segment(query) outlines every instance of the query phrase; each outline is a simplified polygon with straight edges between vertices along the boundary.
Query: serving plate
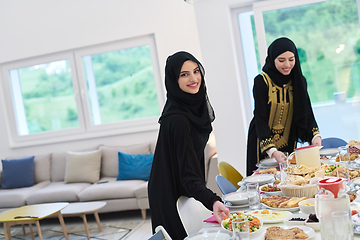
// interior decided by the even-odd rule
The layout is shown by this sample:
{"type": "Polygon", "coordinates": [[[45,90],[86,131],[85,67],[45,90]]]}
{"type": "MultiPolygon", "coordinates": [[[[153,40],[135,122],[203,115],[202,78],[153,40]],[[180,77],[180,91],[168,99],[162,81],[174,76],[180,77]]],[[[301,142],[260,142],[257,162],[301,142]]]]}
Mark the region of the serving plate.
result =
{"type": "MultiPolygon", "coordinates": [[[[315,236],[315,232],[312,228],[305,226],[297,226],[293,225],[291,226],[282,226],[282,228],[286,229],[290,229],[296,227],[297,227],[303,230],[305,234],[306,233],[308,236],[309,237],[305,239],[310,239],[315,236]]],[[[264,235],[265,237],[265,232],[264,235]]]]}
{"type": "Polygon", "coordinates": [[[233,205],[241,205],[248,204],[248,196],[247,192],[232,192],[234,193],[230,193],[223,196],[223,200],[227,202],[229,202],[233,205]]]}
{"type": "Polygon", "coordinates": [[[291,211],[289,212],[299,211],[299,207],[287,208],[274,208],[267,205],[263,203],[261,203],[263,206],[269,209],[277,211],[291,211]]]}
{"type": "Polygon", "coordinates": [[[262,185],[271,182],[275,181],[275,178],[273,174],[256,174],[258,175],[254,175],[247,177],[245,177],[242,181],[246,183],[259,183],[259,185],[262,185]]]}
{"type": "Polygon", "coordinates": [[[300,213],[296,213],[298,214],[294,214],[290,215],[283,220],[284,224],[287,225],[291,226],[296,225],[304,225],[305,227],[305,222],[309,215],[310,214],[300,213]],[[301,218],[305,220],[303,221],[291,221],[289,220],[293,218],[301,218]]]}
{"type": "Polygon", "coordinates": [[[235,209],[244,208],[249,206],[248,203],[240,205],[234,205],[229,202],[226,202],[224,203],[225,207],[226,207],[230,209],[235,209]]]}
{"type": "Polygon", "coordinates": [[[232,235],[233,234],[228,231],[220,230],[211,230],[207,231],[203,231],[195,234],[190,235],[183,240],[230,240],[232,235]]]}
{"type": "Polygon", "coordinates": [[[263,223],[277,223],[285,221],[283,220],[285,219],[292,215],[292,213],[288,211],[278,211],[268,210],[269,212],[269,214],[261,214],[262,211],[265,211],[263,210],[259,210],[255,211],[245,212],[247,213],[257,217],[263,221],[263,223]],[[275,214],[277,213],[282,215],[284,215],[277,219],[273,219],[271,220],[269,219],[265,219],[260,216],[264,215],[268,215],[276,213],[275,214]]]}
{"type": "Polygon", "coordinates": [[[336,148],[329,148],[325,149],[321,149],[319,150],[320,156],[332,156],[332,157],[336,156],[339,152],[340,151],[336,148]]]}
{"type": "Polygon", "coordinates": [[[266,166],[277,166],[279,165],[277,161],[275,161],[277,160],[273,158],[271,159],[265,159],[260,161],[260,164],[266,166]]]}
{"type": "MultiPolygon", "coordinates": [[[[263,225],[263,220],[259,218],[258,218],[260,222],[260,226],[259,229],[258,229],[255,231],[250,233],[250,235],[254,234],[258,232],[262,229],[263,225]]],[[[225,220],[222,220],[221,224],[220,224],[223,230],[227,231],[232,233],[233,232],[229,230],[224,227],[224,222],[226,222],[226,218],[225,220]]],[[[231,215],[233,214],[232,212],[231,215]]],[[[249,213],[244,213],[247,214],[249,213]]],[[[254,217],[253,215],[252,217],[254,217]]]]}

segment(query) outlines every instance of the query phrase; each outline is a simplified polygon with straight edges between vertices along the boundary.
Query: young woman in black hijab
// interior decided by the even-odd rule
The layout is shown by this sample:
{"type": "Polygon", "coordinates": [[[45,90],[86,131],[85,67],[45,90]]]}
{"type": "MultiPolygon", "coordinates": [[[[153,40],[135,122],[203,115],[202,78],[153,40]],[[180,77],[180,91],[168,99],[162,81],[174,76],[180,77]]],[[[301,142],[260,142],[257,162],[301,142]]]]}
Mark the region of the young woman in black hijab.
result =
{"type": "Polygon", "coordinates": [[[247,176],[251,175],[256,168],[256,164],[262,159],[267,158],[274,158],[279,162],[285,161],[285,156],[283,152],[291,153],[296,147],[297,142],[300,141],[321,146],[321,138],[317,124],[315,120],[307,90],[307,85],[306,80],[302,73],[297,50],[295,44],[288,38],[283,37],[275,40],[268,48],[268,54],[262,73],[255,77],[254,81],[253,94],[255,104],[254,115],[249,127],[247,151],[247,176]]]}
{"type": "Polygon", "coordinates": [[[229,210],[225,208],[220,197],[207,188],[205,181],[204,150],[212,128],[211,123],[215,118],[213,110],[207,97],[203,66],[195,57],[186,52],[178,52],[168,57],[165,69],[165,84],[167,92],[167,100],[161,116],[159,120],[160,126],[148,188],[148,193],[153,233],[157,225],[162,225],[173,239],[184,239],[187,235],[177,211],[176,202],[180,196],[192,197],[201,202],[207,208],[212,211],[216,220],[220,222],[224,216],[229,215],[229,210]]]}

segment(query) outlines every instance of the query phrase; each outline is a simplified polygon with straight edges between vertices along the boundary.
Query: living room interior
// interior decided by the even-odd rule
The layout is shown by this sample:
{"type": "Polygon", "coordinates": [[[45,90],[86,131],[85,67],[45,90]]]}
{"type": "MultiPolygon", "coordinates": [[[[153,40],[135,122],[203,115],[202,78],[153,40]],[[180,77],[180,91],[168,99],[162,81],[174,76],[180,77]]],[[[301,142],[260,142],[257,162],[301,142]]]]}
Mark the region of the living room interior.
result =
{"type": "MultiPolygon", "coordinates": [[[[239,11],[252,11],[253,4],[260,3],[271,5],[291,4],[300,1],[268,0],[161,0],[154,2],[143,0],[124,1],[120,0],[111,0],[103,1],[95,0],[59,1],[29,0],[27,1],[0,1],[0,96],[0,158],[4,159],[14,156],[30,156],[81,150],[95,147],[101,144],[109,146],[124,146],[140,144],[156,140],[159,126],[157,121],[159,116],[151,116],[142,121],[124,121],[118,125],[110,125],[103,127],[96,127],[86,116],[91,111],[86,109],[86,105],[79,105],[85,117],[79,117],[80,123],[78,130],[67,132],[55,131],[44,134],[19,134],[19,122],[15,115],[8,70],[14,65],[18,68],[31,66],[38,62],[60,56],[76,56],[92,49],[103,49],[112,48],[118,44],[122,46],[132,46],[133,42],[142,41],[149,42],[157,96],[159,115],[167,97],[164,84],[164,68],[167,57],[175,52],[183,50],[192,53],[204,65],[208,95],[215,112],[216,119],[213,123],[213,127],[218,161],[226,161],[236,168],[242,175],[246,176],[246,149],[248,125],[252,117],[252,100],[244,67],[243,52],[236,18],[239,11]]],[[[146,225],[141,226],[138,235],[131,233],[127,239],[146,239],[151,236],[150,227],[150,215],[147,211],[146,225]]],[[[119,213],[119,218],[133,219],[134,214],[139,221],[143,220],[139,210],[119,213]]],[[[360,128],[355,121],[347,122],[353,132],[352,139],[360,139],[360,128]]],[[[84,92],[74,92],[77,98],[84,98],[84,92]]],[[[355,120],[360,111],[352,116],[355,120]]],[[[106,213],[103,217],[114,218],[106,213]]],[[[360,104],[354,104],[358,110],[360,104]]],[[[347,135],[343,139],[351,140],[347,135]]],[[[314,4],[322,0],[314,0],[314,4]]],[[[260,46],[259,51],[265,52],[260,46]]],[[[330,136],[332,132],[324,134],[330,136]]]]}

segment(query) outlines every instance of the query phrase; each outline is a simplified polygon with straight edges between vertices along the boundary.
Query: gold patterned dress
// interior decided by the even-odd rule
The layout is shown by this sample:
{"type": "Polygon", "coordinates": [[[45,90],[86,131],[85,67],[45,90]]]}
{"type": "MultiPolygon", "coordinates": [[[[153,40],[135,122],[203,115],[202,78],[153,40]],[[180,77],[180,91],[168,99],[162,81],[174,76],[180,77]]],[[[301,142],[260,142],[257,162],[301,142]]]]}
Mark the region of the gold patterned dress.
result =
{"type": "MultiPolygon", "coordinates": [[[[291,153],[296,146],[298,139],[296,131],[292,126],[294,108],[293,97],[293,84],[291,79],[286,85],[280,86],[276,85],[268,75],[264,71],[254,79],[254,89],[253,89],[255,104],[254,117],[250,124],[248,138],[247,161],[247,176],[251,175],[252,171],[256,169],[256,164],[262,159],[267,158],[266,150],[274,147],[278,150],[291,153]]],[[[319,133],[319,131],[315,120],[313,117],[309,119],[309,127],[307,135],[307,141],[311,141],[312,137],[319,133]]]]}

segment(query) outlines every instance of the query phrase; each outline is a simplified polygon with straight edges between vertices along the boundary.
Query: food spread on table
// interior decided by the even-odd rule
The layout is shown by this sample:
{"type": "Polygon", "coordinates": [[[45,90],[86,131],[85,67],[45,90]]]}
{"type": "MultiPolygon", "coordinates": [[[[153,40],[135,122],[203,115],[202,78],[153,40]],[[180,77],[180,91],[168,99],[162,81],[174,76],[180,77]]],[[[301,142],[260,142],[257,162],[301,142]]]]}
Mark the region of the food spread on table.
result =
{"type": "Polygon", "coordinates": [[[266,209],[264,210],[262,210],[250,212],[251,215],[259,218],[263,220],[264,221],[278,220],[282,220],[289,216],[290,213],[289,212],[279,211],[274,211],[266,209]]]}
{"type": "Polygon", "coordinates": [[[289,228],[291,229],[286,229],[279,227],[273,226],[275,227],[270,227],[266,229],[265,238],[265,240],[271,240],[290,239],[307,239],[309,236],[301,229],[297,227],[289,228]]]}
{"type": "Polygon", "coordinates": [[[270,207],[275,208],[291,208],[298,207],[298,203],[306,199],[306,197],[286,197],[278,195],[273,195],[275,196],[263,197],[261,200],[261,202],[270,207]]]}
{"type": "Polygon", "coordinates": [[[232,221],[236,220],[237,217],[247,218],[249,223],[250,233],[256,232],[256,231],[260,229],[261,225],[261,224],[260,220],[256,217],[249,214],[247,214],[243,212],[235,212],[231,214],[228,216],[224,217],[224,218],[221,224],[227,230],[232,231],[232,221]]]}
{"type": "Polygon", "coordinates": [[[261,191],[266,192],[280,192],[281,190],[278,186],[278,185],[280,182],[281,181],[277,180],[276,181],[270,184],[265,185],[260,188],[261,191]]]}
{"type": "Polygon", "coordinates": [[[256,174],[254,175],[259,174],[272,174],[277,175],[277,171],[278,172],[276,167],[272,167],[270,168],[262,169],[254,173],[256,174]]]}

